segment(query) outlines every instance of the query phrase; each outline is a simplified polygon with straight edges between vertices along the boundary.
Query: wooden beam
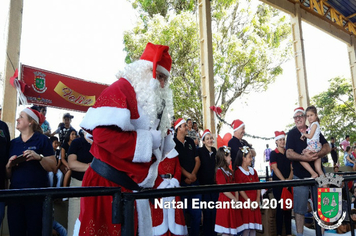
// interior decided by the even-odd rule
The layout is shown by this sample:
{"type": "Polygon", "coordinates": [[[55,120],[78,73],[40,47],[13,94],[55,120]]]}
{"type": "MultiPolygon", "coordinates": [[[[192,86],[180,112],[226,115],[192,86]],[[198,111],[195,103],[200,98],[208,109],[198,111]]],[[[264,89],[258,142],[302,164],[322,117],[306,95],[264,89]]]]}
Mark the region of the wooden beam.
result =
{"type": "Polygon", "coordinates": [[[352,17],[356,16],[356,13],[352,14],[346,17],[348,19],[352,18],[352,17]]]}
{"type": "Polygon", "coordinates": [[[260,1],[265,3],[288,14],[295,15],[295,10],[294,3],[291,2],[286,0],[260,0],[260,1]]]}
{"type": "Polygon", "coordinates": [[[298,99],[299,105],[305,108],[309,105],[309,97],[307,79],[306,67],[305,62],[305,58],[303,38],[301,20],[300,7],[296,3],[296,15],[291,17],[292,28],[293,40],[293,46],[295,57],[296,73],[297,77],[298,95],[298,99]]]}
{"type": "Polygon", "coordinates": [[[214,85],[213,62],[212,35],[211,26],[211,13],[210,0],[199,0],[198,3],[199,23],[200,41],[201,63],[201,82],[202,86],[203,120],[203,129],[210,129],[211,133],[216,137],[215,117],[213,111],[209,107],[214,105],[215,100],[214,95],[214,85]]]}
{"type": "MultiPolygon", "coordinates": [[[[298,4],[299,8],[303,8],[300,11],[301,19],[306,22],[336,38],[350,45],[351,45],[351,41],[350,36],[354,31],[350,26],[348,31],[346,28],[336,24],[327,19],[325,13],[331,12],[331,8],[323,1],[319,4],[327,6],[328,8],[327,12],[322,14],[312,11],[306,7],[302,6],[304,4],[297,0],[259,0],[274,7],[292,16],[296,16],[295,10],[295,6],[293,6],[298,4]]],[[[323,8],[320,9],[323,11],[323,8]]]]}
{"type": "Polygon", "coordinates": [[[352,43],[351,45],[348,45],[348,53],[350,66],[351,76],[353,90],[354,105],[356,109],[356,40],[355,36],[353,36],[351,37],[352,43]]]}
{"type": "Polygon", "coordinates": [[[19,64],[20,48],[21,36],[22,24],[22,20],[23,0],[11,0],[10,2],[8,31],[7,38],[6,52],[5,69],[4,77],[5,79],[3,89],[4,87],[4,97],[3,102],[2,117],[3,121],[7,123],[9,127],[11,138],[14,138],[15,134],[15,124],[17,104],[17,96],[16,89],[11,86],[9,82],[19,64]]]}

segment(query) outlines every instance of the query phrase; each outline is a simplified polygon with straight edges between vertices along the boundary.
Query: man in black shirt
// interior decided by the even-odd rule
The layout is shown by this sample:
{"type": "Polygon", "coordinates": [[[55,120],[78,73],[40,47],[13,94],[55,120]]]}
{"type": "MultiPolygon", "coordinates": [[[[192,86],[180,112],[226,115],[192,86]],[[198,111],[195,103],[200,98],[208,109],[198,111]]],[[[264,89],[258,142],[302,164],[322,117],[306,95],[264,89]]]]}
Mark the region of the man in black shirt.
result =
{"type": "MultiPolygon", "coordinates": [[[[255,150],[251,148],[253,147],[245,140],[241,138],[245,135],[245,123],[238,119],[236,120],[234,120],[232,124],[233,128],[233,135],[232,139],[228,142],[228,147],[232,148],[231,149],[231,153],[232,163],[234,166],[235,162],[236,156],[240,148],[244,147],[242,146],[247,146],[250,148],[252,157],[254,158],[256,155],[255,150]]],[[[235,168],[233,165],[233,169],[235,168]]]]}
{"type": "MultiPolygon", "coordinates": [[[[186,136],[188,132],[188,128],[185,119],[179,118],[174,125],[176,136],[174,139],[176,145],[175,149],[177,150],[182,172],[181,181],[181,187],[190,186],[195,186],[200,184],[197,179],[197,175],[200,165],[200,161],[194,141],[190,138],[186,136]]],[[[186,198],[188,202],[188,208],[186,209],[191,215],[191,224],[189,235],[198,236],[200,227],[201,217],[201,209],[192,209],[192,199],[201,201],[201,194],[196,195],[182,196],[183,202],[186,198]]]]}
{"type": "MultiPolygon", "coordinates": [[[[306,118],[303,107],[299,107],[294,110],[294,116],[293,116],[296,126],[290,130],[287,137],[286,150],[286,155],[292,162],[293,167],[294,179],[298,179],[309,178],[311,177],[310,173],[300,164],[300,161],[304,161],[309,162],[310,166],[315,170],[314,165],[314,161],[318,158],[320,158],[326,155],[330,152],[330,147],[328,143],[322,134],[320,134],[320,142],[322,145],[322,149],[317,153],[309,151],[303,154],[303,150],[307,147],[307,141],[305,138],[304,140],[300,139],[302,133],[306,133],[307,126],[306,125],[306,118]]],[[[294,188],[294,209],[297,232],[297,236],[303,235],[304,215],[307,211],[307,204],[309,193],[309,186],[298,186],[294,188]]]]}

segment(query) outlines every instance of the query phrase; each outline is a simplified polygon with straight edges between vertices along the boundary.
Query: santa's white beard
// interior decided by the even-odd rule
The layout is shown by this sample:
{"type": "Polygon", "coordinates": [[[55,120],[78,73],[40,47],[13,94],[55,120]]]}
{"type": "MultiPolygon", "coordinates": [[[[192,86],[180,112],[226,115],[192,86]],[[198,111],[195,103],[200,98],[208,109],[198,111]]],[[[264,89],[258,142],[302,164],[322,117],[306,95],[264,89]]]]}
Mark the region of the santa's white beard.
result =
{"type": "Polygon", "coordinates": [[[149,118],[150,122],[150,128],[156,129],[155,124],[156,126],[157,115],[163,112],[159,125],[159,129],[162,133],[163,138],[166,134],[168,129],[170,128],[171,118],[173,115],[173,108],[172,93],[169,88],[169,84],[167,83],[164,88],[160,88],[158,80],[154,79],[154,83],[158,83],[158,86],[152,86],[150,82],[152,78],[152,62],[144,61],[140,60],[126,66],[123,72],[119,72],[116,77],[118,78],[122,77],[128,79],[131,83],[135,90],[138,104],[143,110],[149,118]]]}

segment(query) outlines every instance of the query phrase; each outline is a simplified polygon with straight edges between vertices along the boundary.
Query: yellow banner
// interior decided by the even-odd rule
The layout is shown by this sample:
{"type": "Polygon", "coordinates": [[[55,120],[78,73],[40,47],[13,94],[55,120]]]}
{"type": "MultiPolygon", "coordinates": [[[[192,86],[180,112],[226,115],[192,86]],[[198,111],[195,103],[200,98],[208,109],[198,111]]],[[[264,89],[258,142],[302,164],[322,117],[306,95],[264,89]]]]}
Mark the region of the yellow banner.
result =
{"type": "Polygon", "coordinates": [[[94,96],[89,96],[83,95],[71,89],[63,83],[60,81],[59,81],[54,90],[57,94],[67,101],[74,104],[84,106],[93,106],[96,100],[96,97],[94,96]]]}

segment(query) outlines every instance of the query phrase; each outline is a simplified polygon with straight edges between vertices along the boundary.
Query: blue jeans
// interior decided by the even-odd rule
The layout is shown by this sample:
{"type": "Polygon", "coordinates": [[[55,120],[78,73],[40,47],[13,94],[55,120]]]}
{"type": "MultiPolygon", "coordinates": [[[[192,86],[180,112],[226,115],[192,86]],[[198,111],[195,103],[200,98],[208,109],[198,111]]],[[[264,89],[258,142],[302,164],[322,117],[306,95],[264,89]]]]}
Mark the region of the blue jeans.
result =
{"type": "Polygon", "coordinates": [[[60,235],[58,236],[67,236],[67,231],[62,225],[57,222],[58,221],[53,220],[53,224],[52,228],[60,235]]]}
{"type": "Polygon", "coordinates": [[[348,166],[353,167],[354,165],[355,164],[348,162],[350,161],[346,161],[345,166],[348,166]]]}
{"type": "MultiPolygon", "coordinates": [[[[297,187],[293,187],[293,196],[294,212],[298,214],[303,215],[306,213],[307,213],[307,205],[309,197],[309,186],[295,186],[297,187]]],[[[296,176],[294,176],[293,179],[300,179],[296,176]]]]}
{"type": "MultiPolygon", "coordinates": [[[[188,213],[187,212],[191,215],[190,230],[189,235],[192,236],[199,236],[200,229],[201,215],[201,209],[192,209],[192,199],[199,199],[199,203],[201,201],[202,197],[202,195],[200,194],[194,194],[196,195],[181,196],[181,200],[184,202],[186,198],[188,203],[187,209],[183,209],[184,214],[188,213]]],[[[191,184],[187,185],[184,181],[180,183],[182,187],[195,186],[199,186],[199,183],[197,179],[196,181],[191,184]]],[[[187,224],[187,219],[186,222],[187,224]]]]}

